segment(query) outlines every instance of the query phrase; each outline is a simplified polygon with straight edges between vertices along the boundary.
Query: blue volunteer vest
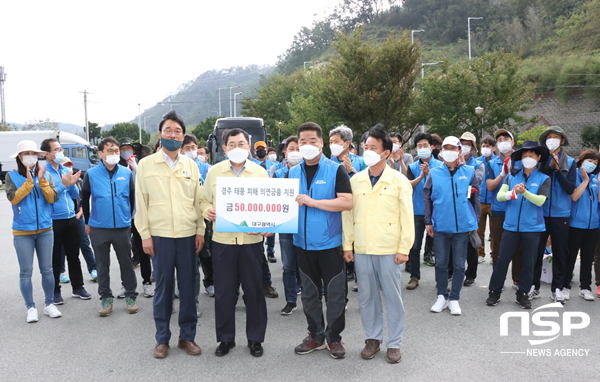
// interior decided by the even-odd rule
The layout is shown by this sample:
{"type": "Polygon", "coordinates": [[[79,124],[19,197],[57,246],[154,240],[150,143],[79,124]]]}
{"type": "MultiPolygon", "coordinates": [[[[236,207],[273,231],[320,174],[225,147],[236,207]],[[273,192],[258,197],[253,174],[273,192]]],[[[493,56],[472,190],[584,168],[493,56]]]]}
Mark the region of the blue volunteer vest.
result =
{"type": "MultiPolygon", "coordinates": [[[[535,205],[525,198],[521,194],[517,194],[517,199],[504,202],[506,205],[506,213],[503,228],[506,230],[516,232],[541,232],[545,231],[545,223],[542,208],[535,205]]],[[[535,168],[526,180],[522,170],[514,175],[509,175],[508,182],[509,190],[511,190],[517,185],[521,183],[525,184],[528,192],[538,195],[539,189],[549,177],[535,168]]]]}
{"type": "MultiPolygon", "coordinates": [[[[352,153],[348,153],[351,163],[352,167],[356,170],[357,173],[367,168],[367,167],[364,162],[363,158],[352,153]]],[[[330,160],[334,162],[335,163],[340,164],[343,163],[339,161],[337,157],[333,156],[330,160]]]]}
{"type": "MultiPolygon", "coordinates": [[[[342,216],[341,212],[330,212],[315,208],[305,206],[299,208],[298,226],[298,233],[294,234],[293,241],[294,245],[305,250],[316,251],[329,249],[339,247],[342,243],[342,216]]],[[[312,198],[318,200],[336,198],[335,188],[336,184],[336,176],[339,165],[321,155],[317,171],[312,181],[311,185],[307,189],[307,177],[304,162],[290,169],[288,178],[295,178],[299,179],[299,193],[308,195],[312,198]]]]}
{"type": "MultiPolygon", "coordinates": [[[[556,178],[555,172],[552,172],[551,179],[550,193],[549,197],[543,206],[544,217],[569,217],[571,214],[571,196],[565,192],[556,178]]],[[[573,164],[574,159],[568,156],[568,168],[570,169],[573,164]]],[[[566,155],[563,151],[560,155],[566,155]]],[[[553,159],[549,158],[548,163],[553,159]]]]}
{"type": "Polygon", "coordinates": [[[474,168],[471,166],[463,165],[458,168],[452,177],[448,168],[445,164],[430,170],[432,185],[431,199],[433,203],[432,219],[433,229],[438,232],[449,233],[464,233],[479,229],[475,212],[471,203],[467,197],[470,184],[474,176],[474,168]]]}
{"type": "Polygon", "coordinates": [[[112,179],[102,160],[99,165],[87,171],[91,193],[92,207],[88,224],[93,227],[98,228],[123,228],[131,226],[130,184],[131,172],[129,169],[117,164],[112,179]]]}
{"type": "Polygon", "coordinates": [[[289,171],[289,167],[287,166],[284,167],[277,170],[276,171],[273,177],[274,178],[278,178],[280,179],[285,178],[289,171]]]}
{"type": "MultiPolygon", "coordinates": [[[[484,171],[484,175],[480,188],[480,203],[483,204],[491,204],[492,202],[492,193],[491,193],[487,190],[486,183],[487,179],[488,181],[487,175],[487,171],[484,171]]],[[[488,161],[486,161],[484,156],[482,155],[481,157],[477,158],[477,161],[485,166],[487,165],[488,161]]],[[[499,158],[494,154],[492,154],[490,160],[490,161],[496,158],[499,158]]]]}
{"type": "Polygon", "coordinates": [[[207,163],[203,163],[199,161],[196,158],[195,162],[197,165],[199,169],[200,175],[201,173],[202,183],[203,183],[206,178],[210,165],[207,163]]]}
{"type": "MultiPolygon", "coordinates": [[[[421,181],[413,190],[412,198],[413,202],[413,207],[414,215],[424,215],[424,208],[423,191],[427,176],[421,180],[421,181]]],[[[408,166],[415,178],[415,179],[419,177],[421,173],[420,167],[422,163],[420,157],[418,160],[412,163],[408,166]]],[[[430,171],[434,168],[440,166],[444,163],[440,161],[431,156],[429,161],[430,171]]]]}
{"type": "Polygon", "coordinates": [[[78,198],[79,192],[76,186],[77,185],[66,187],[62,184],[62,176],[68,172],[67,168],[60,163],[58,170],[56,170],[51,164],[43,164],[46,168],[46,173],[49,173],[52,177],[56,189],[58,194],[58,200],[51,205],[52,213],[52,219],[55,220],[69,219],[75,217],[75,206],[74,199],[78,198]]]}
{"type": "MultiPolygon", "coordinates": [[[[600,228],[600,220],[598,212],[598,198],[599,184],[597,175],[593,175],[589,174],[589,182],[580,198],[576,201],[571,203],[571,210],[570,227],[582,229],[596,229],[600,228]]],[[[580,168],[577,169],[576,187],[579,187],[583,181],[581,175],[580,168]]]]}
{"type": "MultiPolygon", "coordinates": [[[[14,216],[13,220],[12,229],[22,231],[36,231],[50,228],[53,226],[52,217],[52,210],[51,205],[47,202],[39,185],[39,178],[33,176],[34,186],[30,193],[18,204],[12,206],[14,216]]],[[[27,178],[22,176],[16,170],[8,173],[12,182],[18,190],[26,182],[27,178]]],[[[51,176],[47,171],[44,176],[48,181],[51,176]]]]}

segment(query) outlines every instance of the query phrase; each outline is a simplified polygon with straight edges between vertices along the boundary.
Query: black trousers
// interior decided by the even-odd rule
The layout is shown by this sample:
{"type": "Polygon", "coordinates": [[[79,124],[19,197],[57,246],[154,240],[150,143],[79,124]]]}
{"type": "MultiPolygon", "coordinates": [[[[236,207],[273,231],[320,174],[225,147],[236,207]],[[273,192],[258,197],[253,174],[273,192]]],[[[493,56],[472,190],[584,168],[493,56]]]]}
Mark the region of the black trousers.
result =
{"type": "Polygon", "coordinates": [[[53,227],[54,239],[52,263],[55,282],[54,293],[60,292],[61,288],[60,283],[61,261],[63,247],[66,256],[68,268],[69,276],[73,290],[76,290],[84,285],[83,278],[79,256],[79,249],[80,237],[77,219],[75,217],[68,219],[53,220],[53,227]]]}
{"type": "Polygon", "coordinates": [[[320,342],[326,339],[329,344],[341,341],[341,333],[345,327],[345,309],[347,293],[347,286],[345,262],[342,255],[341,247],[318,251],[306,251],[298,247],[295,247],[302,285],[302,292],[301,297],[308,324],[308,330],[311,336],[315,341],[320,342]],[[327,326],[325,326],[325,320],[322,303],[323,287],[327,310],[327,326]]]}
{"type": "Polygon", "coordinates": [[[150,256],[143,251],[142,240],[140,235],[136,228],[133,219],[131,223],[131,228],[133,237],[132,244],[132,250],[134,254],[134,258],[138,258],[140,263],[140,267],[143,284],[151,284],[151,278],[152,268],[151,263],[150,256]]]}
{"type": "MultiPolygon", "coordinates": [[[[478,263],[478,250],[473,247],[469,241],[467,248],[467,267],[465,273],[465,278],[469,278],[476,279],[477,275],[478,263]]],[[[448,271],[448,276],[449,278],[453,276],[453,272],[454,268],[449,266],[448,271]]],[[[452,249],[450,249],[449,264],[453,264],[453,260],[452,249]]],[[[482,245],[486,245],[483,242],[482,245]]]]}
{"type": "Polygon", "coordinates": [[[264,255],[262,242],[253,244],[235,245],[228,245],[212,242],[215,286],[215,321],[217,342],[233,342],[235,338],[235,307],[238,297],[238,286],[240,282],[244,293],[244,299],[246,307],[246,335],[248,340],[264,343],[267,321],[267,313],[265,297],[263,293],[262,270],[262,263],[264,255]]]}
{"type": "Polygon", "coordinates": [[[540,281],[543,261],[543,257],[548,237],[551,236],[552,240],[552,264],[553,278],[551,286],[553,293],[557,288],[562,290],[566,273],[567,265],[568,240],[569,232],[569,217],[545,217],[546,231],[541,234],[538,248],[537,259],[535,264],[533,285],[534,284],[537,291],[540,287],[540,281]]]}
{"type": "Polygon", "coordinates": [[[573,272],[579,250],[581,259],[580,266],[580,289],[584,289],[591,290],[592,276],[592,265],[594,261],[595,250],[598,237],[598,229],[581,229],[572,227],[569,229],[568,252],[567,265],[566,272],[563,284],[564,288],[571,289],[571,284],[573,272]]]}
{"type": "Polygon", "coordinates": [[[203,284],[205,288],[214,285],[214,274],[212,254],[212,222],[205,220],[206,228],[204,237],[205,239],[205,243],[202,249],[199,254],[199,258],[202,269],[204,275],[203,284]]]}

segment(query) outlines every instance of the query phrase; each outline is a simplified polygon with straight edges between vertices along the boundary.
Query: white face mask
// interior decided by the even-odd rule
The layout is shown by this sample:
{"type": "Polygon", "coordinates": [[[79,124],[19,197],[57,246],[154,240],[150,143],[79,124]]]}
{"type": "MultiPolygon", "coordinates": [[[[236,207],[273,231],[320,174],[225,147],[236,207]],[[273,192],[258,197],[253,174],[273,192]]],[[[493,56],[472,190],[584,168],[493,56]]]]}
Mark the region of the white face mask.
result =
{"type": "Polygon", "coordinates": [[[488,157],[492,155],[492,151],[491,148],[483,148],[482,146],[481,152],[482,150],[482,154],[484,157],[488,157]]]}
{"type": "Polygon", "coordinates": [[[441,152],[441,155],[444,161],[451,163],[455,162],[458,158],[459,154],[457,151],[449,151],[445,150],[441,152]]]}
{"type": "Polygon", "coordinates": [[[298,164],[302,161],[302,156],[300,152],[291,151],[293,152],[287,152],[287,160],[290,165],[294,166],[298,164]]]}
{"type": "Polygon", "coordinates": [[[463,146],[462,149],[462,155],[465,156],[471,154],[471,147],[469,146],[463,146]]]}
{"type": "Polygon", "coordinates": [[[501,142],[499,143],[498,144],[498,150],[503,154],[508,153],[512,148],[511,142],[501,142]]]}
{"type": "Polygon", "coordinates": [[[227,152],[227,156],[232,163],[239,164],[245,162],[248,157],[249,152],[245,149],[242,149],[238,147],[234,149],[227,152]]]}
{"type": "Polygon", "coordinates": [[[560,145],[561,139],[553,138],[551,138],[546,140],[546,144],[547,148],[551,151],[555,151],[556,149],[560,147],[560,145]]]}
{"type": "Polygon", "coordinates": [[[320,152],[320,149],[315,146],[309,144],[305,144],[299,148],[300,152],[303,158],[307,160],[311,160],[318,156],[320,152]]]}
{"type": "Polygon", "coordinates": [[[342,153],[344,149],[342,145],[335,144],[331,144],[330,147],[331,153],[333,157],[337,157],[338,156],[342,153]]]}
{"type": "Polygon", "coordinates": [[[395,153],[399,150],[400,146],[399,144],[393,143],[393,148],[392,152],[395,153]]]}
{"type": "Polygon", "coordinates": [[[120,156],[118,155],[107,155],[105,161],[108,165],[114,165],[118,164],[120,160],[120,156]]]}
{"type": "Polygon", "coordinates": [[[275,162],[277,159],[277,155],[275,154],[270,154],[269,153],[268,158],[271,162],[275,162]]]}
{"type": "Polygon", "coordinates": [[[206,156],[202,155],[198,156],[197,155],[197,159],[200,161],[198,162],[205,163],[206,163],[206,156]]]}
{"type": "Polygon", "coordinates": [[[522,158],[522,162],[523,166],[527,169],[531,169],[535,167],[536,166],[538,162],[534,158],[526,157],[524,158],[522,158]]]}
{"type": "Polygon", "coordinates": [[[197,158],[197,152],[195,149],[194,151],[190,151],[184,152],[185,156],[186,156],[194,160],[197,158]]]}
{"type": "Polygon", "coordinates": [[[369,167],[373,166],[377,164],[381,161],[381,155],[371,150],[368,150],[364,152],[363,159],[365,164],[369,167]]]}
{"type": "Polygon", "coordinates": [[[37,155],[26,155],[22,156],[22,163],[26,166],[30,166],[28,167],[33,168],[38,161],[38,159],[37,155]]]}

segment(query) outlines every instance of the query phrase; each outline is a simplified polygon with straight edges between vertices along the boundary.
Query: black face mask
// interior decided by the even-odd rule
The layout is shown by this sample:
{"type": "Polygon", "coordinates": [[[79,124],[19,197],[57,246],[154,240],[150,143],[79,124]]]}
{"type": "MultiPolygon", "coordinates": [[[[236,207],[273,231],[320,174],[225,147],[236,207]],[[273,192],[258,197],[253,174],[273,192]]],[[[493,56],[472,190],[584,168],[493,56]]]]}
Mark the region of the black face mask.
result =
{"type": "Polygon", "coordinates": [[[433,157],[435,157],[437,160],[438,155],[439,157],[440,149],[435,149],[431,151],[433,152],[432,153],[433,157]]]}
{"type": "Polygon", "coordinates": [[[262,149],[261,150],[257,150],[257,152],[256,153],[258,158],[261,159],[265,158],[267,154],[266,150],[262,149]]]}

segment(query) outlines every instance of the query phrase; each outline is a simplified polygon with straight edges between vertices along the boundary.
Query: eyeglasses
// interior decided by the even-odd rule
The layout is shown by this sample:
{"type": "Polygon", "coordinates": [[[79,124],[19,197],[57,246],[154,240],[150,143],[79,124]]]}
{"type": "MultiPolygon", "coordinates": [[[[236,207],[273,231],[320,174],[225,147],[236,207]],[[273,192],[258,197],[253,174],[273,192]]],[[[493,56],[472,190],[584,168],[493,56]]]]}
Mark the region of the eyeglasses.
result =
{"type": "Polygon", "coordinates": [[[51,153],[55,153],[63,151],[64,150],[60,147],[56,147],[56,148],[50,150],[49,152],[51,153]]]}
{"type": "Polygon", "coordinates": [[[118,149],[106,149],[106,154],[111,155],[118,155],[120,152],[120,150],[118,149]]]}
{"type": "Polygon", "coordinates": [[[236,144],[235,142],[230,142],[227,146],[228,149],[243,148],[244,148],[249,145],[245,142],[240,142],[236,144]]]}
{"type": "Polygon", "coordinates": [[[162,135],[179,137],[183,135],[183,130],[176,130],[174,131],[170,129],[166,129],[162,131],[162,135]]]}

